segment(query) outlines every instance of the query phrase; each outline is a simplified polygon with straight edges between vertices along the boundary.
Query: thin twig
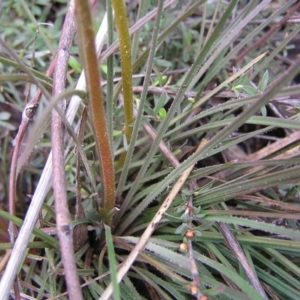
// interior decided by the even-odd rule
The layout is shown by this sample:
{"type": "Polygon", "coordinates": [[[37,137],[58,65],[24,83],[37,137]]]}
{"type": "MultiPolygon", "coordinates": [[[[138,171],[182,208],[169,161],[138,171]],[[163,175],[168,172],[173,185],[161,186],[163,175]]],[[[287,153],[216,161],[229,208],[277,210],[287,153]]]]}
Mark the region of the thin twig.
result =
{"type": "MultiPolygon", "coordinates": [[[[191,265],[191,273],[193,281],[193,283],[190,288],[192,294],[196,296],[197,299],[202,300],[207,300],[208,298],[199,290],[200,282],[199,274],[196,261],[194,257],[192,240],[194,235],[193,230],[191,236],[186,235],[188,248],[189,257],[191,265]]],[[[193,207],[193,196],[190,196],[188,200],[186,210],[188,214],[189,218],[188,216],[189,221],[187,222],[188,228],[189,226],[192,230],[192,220],[194,216],[193,207]]],[[[192,181],[189,185],[189,190],[193,192],[198,188],[196,181],[192,181]]],[[[207,143],[207,139],[203,139],[200,143],[199,147],[198,148],[207,143]]]]}
{"type": "MultiPolygon", "coordinates": [[[[63,124],[59,114],[56,110],[53,110],[51,127],[52,131],[52,148],[53,184],[53,188],[55,200],[55,208],[57,231],[60,244],[61,253],[67,285],[69,291],[70,299],[83,299],[77,271],[73,245],[73,241],[71,220],[68,208],[68,203],[66,191],[65,175],[64,144],[64,135],[63,124]]],[[[52,96],[56,97],[64,92],[68,65],[68,61],[73,38],[76,30],[75,23],[75,4],[72,0],[69,5],[68,13],[63,26],[62,33],[57,52],[57,62],[53,79],[53,89],[52,96]]],[[[61,100],[57,106],[60,110],[64,112],[66,108],[66,100],[61,100]]]]}

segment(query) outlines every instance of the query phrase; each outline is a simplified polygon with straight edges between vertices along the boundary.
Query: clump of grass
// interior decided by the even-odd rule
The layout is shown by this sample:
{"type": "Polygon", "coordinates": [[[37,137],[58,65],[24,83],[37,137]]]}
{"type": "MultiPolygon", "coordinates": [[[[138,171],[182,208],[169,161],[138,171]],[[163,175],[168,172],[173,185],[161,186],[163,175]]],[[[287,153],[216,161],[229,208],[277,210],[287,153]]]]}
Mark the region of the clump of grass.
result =
{"type": "MultiPolygon", "coordinates": [[[[116,31],[113,10],[121,3],[117,1],[92,8],[102,15],[107,14],[95,38],[94,62],[90,65],[93,29],[90,24],[88,34],[84,33],[85,16],[78,17],[78,37],[71,47],[66,89],[47,101],[45,96],[54,86],[50,75],[43,75],[44,67],[49,65],[59,41],[62,15],[56,10],[58,3],[43,2],[44,13],[39,7],[21,2],[12,9],[5,3],[2,8],[17,19],[12,24],[13,31],[4,30],[9,15],[3,14],[1,29],[6,42],[1,44],[8,50],[0,58],[2,93],[0,104],[6,111],[1,123],[1,158],[2,198],[8,198],[8,170],[12,167],[9,156],[15,129],[18,125],[18,115],[26,106],[22,95],[27,82],[31,83],[28,93],[28,102],[38,89],[45,87],[36,115],[30,123],[17,156],[16,217],[1,209],[2,250],[13,248],[0,284],[0,295],[8,295],[17,272],[21,281],[14,285],[14,293],[29,295],[37,299],[56,298],[66,299],[71,286],[63,275],[69,264],[61,254],[55,227],[65,221],[54,209],[54,195],[50,187],[52,173],[50,147],[49,114],[63,98],[68,100],[67,112],[59,114],[64,126],[64,163],[65,193],[74,231],[71,236],[77,252],[71,254],[74,259],[79,288],[84,299],[143,299],[264,299],[268,298],[299,299],[298,279],[300,275],[297,257],[299,250],[298,215],[299,131],[297,95],[300,89],[297,79],[300,70],[299,59],[292,56],[291,48],[298,47],[296,40],[300,27],[293,20],[298,17],[299,3],[291,0],[277,6],[265,1],[237,1],[208,3],[204,0],[186,4],[159,0],[157,5],[144,1],[126,6],[129,29],[116,31]],[[129,93],[133,92],[133,122],[127,119],[124,74],[128,75],[118,51],[119,41],[126,32],[130,33],[131,43],[132,74],[129,78],[129,93]],[[7,221],[12,222],[21,229],[14,245],[8,242],[7,221]],[[53,27],[42,26],[35,35],[38,22],[45,22],[48,18],[54,21],[53,27]],[[82,82],[81,69],[85,70],[88,94],[82,82]],[[24,194],[33,194],[30,205],[24,201],[24,194]],[[109,203],[106,191],[114,189],[109,203]],[[105,108],[105,116],[97,113],[98,108],[105,108]],[[35,42],[27,43],[25,37],[31,36],[35,42]],[[104,104],[98,102],[97,97],[103,98],[104,104]],[[93,75],[100,71],[101,79],[93,75]],[[103,143],[109,150],[103,153],[103,143]],[[44,233],[53,232],[53,237],[44,233]],[[89,42],[83,39],[89,35],[89,42]]],[[[94,18],[94,28],[101,24],[94,18]]],[[[63,185],[53,177],[54,184],[63,185]]]]}

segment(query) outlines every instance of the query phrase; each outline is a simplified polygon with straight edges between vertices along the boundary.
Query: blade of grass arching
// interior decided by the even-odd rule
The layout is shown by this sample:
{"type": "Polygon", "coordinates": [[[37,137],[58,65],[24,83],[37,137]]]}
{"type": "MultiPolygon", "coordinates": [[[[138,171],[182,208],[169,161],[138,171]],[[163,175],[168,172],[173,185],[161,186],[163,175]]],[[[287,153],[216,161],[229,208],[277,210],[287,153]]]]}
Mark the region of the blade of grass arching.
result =
{"type": "Polygon", "coordinates": [[[115,254],[113,242],[112,238],[111,231],[110,227],[104,224],[105,228],[106,242],[108,254],[109,264],[110,271],[112,284],[113,284],[113,296],[115,300],[117,300],[121,299],[120,296],[120,290],[119,285],[117,281],[117,268],[115,254]]]}
{"type": "MultiPolygon", "coordinates": [[[[29,250],[30,249],[44,249],[53,245],[48,242],[29,242],[27,246],[29,250]]],[[[4,250],[11,249],[13,248],[13,244],[11,243],[0,243],[0,250],[4,250]]],[[[2,269],[0,266],[0,270],[2,271],[2,269]]],[[[44,233],[43,231],[40,232],[44,233]]],[[[39,232],[38,234],[40,234],[39,232]]],[[[2,264],[2,261],[1,262],[2,264]]]]}
{"type": "Polygon", "coordinates": [[[96,147],[100,164],[100,171],[102,191],[102,204],[100,212],[103,222],[109,224],[111,221],[111,217],[110,213],[115,205],[115,179],[113,158],[111,145],[107,130],[107,124],[100,76],[96,54],[94,40],[94,34],[92,22],[92,18],[90,8],[88,1],[76,1],[77,8],[76,12],[78,32],[81,41],[79,45],[82,53],[84,64],[84,68],[88,89],[90,110],[94,127],[96,147]]]}
{"type": "MultiPolygon", "coordinates": [[[[12,260],[11,266],[6,269],[1,281],[4,287],[11,286],[5,282],[14,280],[16,274],[27,252],[27,244],[30,239],[32,231],[35,225],[44,199],[50,188],[52,176],[52,153],[50,153],[40,179],[33,196],[22,227],[21,228],[11,254],[10,262],[12,260]]],[[[68,107],[67,114],[68,121],[72,124],[81,101],[80,97],[72,97],[71,101],[68,107]]],[[[100,49],[102,46],[107,29],[105,24],[108,22],[103,22],[101,25],[96,38],[97,49],[100,49]]],[[[85,82],[84,75],[81,75],[78,84],[76,88],[80,90],[85,90],[85,82]]]]}
{"type": "MultiPolygon", "coordinates": [[[[29,77],[25,74],[1,74],[0,77],[0,82],[22,82],[22,81],[35,84],[35,81],[33,82],[30,77],[29,77]]],[[[36,77],[36,78],[39,82],[42,85],[49,91],[51,91],[52,86],[53,85],[43,80],[36,77]]]]}
{"type": "Polygon", "coordinates": [[[300,240],[300,233],[297,231],[287,228],[278,226],[271,224],[240,218],[228,216],[207,216],[204,220],[211,221],[221,222],[225,223],[237,225],[258,229],[262,231],[276,234],[285,236],[295,240],[300,240]]]}
{"type": "MultiPolygon", "coordinates": [[[[224,141],[224,144],[215,149],[208,152],[207,155],[208,156],[214,155],[223,151],[242,142],[261,134],[263,134],[273,129],[272,127],[267,127],[265,128],[242,135],[236,138],[236,137],[224,141]]],[[[263,160],[263,164],[259,161],[257,161],[258,164],[256,165],[257,156],[247,156],[247,160],[249,160],[253,166],[260,166],[258,165],[264,166],[263,165],[273,167],[286,165],[284,166],[288,167],[293,164],[297,166],[298,162],[293,160],[289,161],[286,156],[284,161],[283,160],[279,161],[282,157],[279,156],[274,162],[273,159],[278,151],[277,151],[270,156],[266,156],[265,150],[263,150],[261,154],[260,160],[263,158],[272,158],[272,160],[263,160]],[[287,162],[284,165],[283,162],[287,162]]],[[[229,161],[229,167],[235,169],[238,164],[242,167],[251,167],[251,165],[247,165],[241,164],[241,162],[237,163],[235,160],[230,163],[229,161]]],[[[290,146],[293,148],[297,146],[296,142],[292,142],[294,143],[290,146]]],[[[292,158],[297,155],[294,153],[290,157],[292,158]]],[[[248,174],[251,175],[253,174],[248,174]]]]}
{"type": "MultiPolygon", "coordinates": [[[[144,245],[144,250],[148,250],[158,256],[170,262],[171,262],[179,267],[188,271],[190,270],[190,261],[189,257],[177,252],[176,250],[178,249],[178,244],[174,249],[175,251],[172,250],[152,242],[150,240],[144,245]]],[[[128,236],[126,237],[122,237],[123,240],[125,240],[130,243],[136,244],[139,242],[139,238],[135,237],[128,236]]],[[[173,245],[170,242],[169,245],[173,245]]]]}
{"type": "MultiPolygon", "coordinates": [[[[143,89],[138,109],[138,114],[137,114],[133,129],[132,141],[127,151],[127,155],[123,169],[120,177],[119,182],[116,193],[116,196],[119,197],[123,191],[126,180],[128,173],[129,168],[131,159],[134,149],[138,135],[141,124],[144,111],[144,107],[146,100],[147,92],[150,81],[150,78],[152,70],[153,63],[156,51],[158,33],[160,26],[159,26],[162,13],[162,9],[163,1],[159,1],[158,6],[157,14],[154,28],[150,50],[146,66],[146,73],[145,75],[143,89]]],[[[131,195],[127,195],[127,196],[122,205],[120,210],[116,216],[115,222],[118,223],[118,222],[126,210],[128,206],[131,199],[131,195]]]]}
{"type": "MultiPolygon", "coordinates": [[[[25,66],[29,72],[30,72],[38,79],[39,79],[44,82],[52,86],[53,80],[52,82],[52,78],[49,77],[44,74],[37,71],[29,67],[25,66]]],[[[11,66],[17,69],[21,68],[19,63],[7,58],[0,56],[0,63],[1,63],[6,66],[11,66]]],[[[21,75],[19,74],[13,74],[16,75],[21,75]]]]}
{"type": "MultiPolygon", "coordinates": [[[[186,166],[190,166],[200,160],[206,157],[207,153],[219,144],[235,130],[243,124],[263,106],[271,100],[281,89],[284,86],[299,72],[300,69],[299,58],[295,63],[280,76],[267,91],[265,94],[260,96],[256,102],[255,102],[238,117],[234,118],[233,122],[222,130],[212,139],[200,149],[200,150],[193,154],[178,167],[171,172],[165,179],[157,184],[155,191],[152,192],[134,209],[123,223],[121,231],[126,229],[129,225],[140,213],[156,197],[180,174],[181,174],[186,166]]],[[[160,128],[158,138],[165,132],[165,126],[167,127],[164,121],[160,128]]],[[[148,156],[155,152],[157,145],[155,141],[151,147],[148,156]]],[[[182,95],[180,91],[177,96],[180,97],[184,94],[184,90],[182,90],[182,95]]],[[[170,113],[170,111],[166,118],[167,120],[170,113]]],[[[193,67],[198,67],[196,63],[193,67]]],[[[194,73],[192,71],[188,74],[194,73]]],[[[295,176],[295,169],[293,173],[295,176]]],[[[291,176],[292,172],[288,175],[291,176]]],[[[176,102],[175,100],[172,105],[176,102]]]]}
{"type": "MultiPolygon", "coordinates": [[[[216,113],[235,108],[237,109],[241,107],[241,106],[248,105],[252,104],[254,101],[258,99],[259,95],[254,95],[256,96],[253,96],[237,99],[230,100],[223,103],[210,108],[202,112],[201,112],[190,119],[180,124],[173,129],[169,130],[164,136],[164,137],[175,136],[177,131],[182,131],[183,129],[187,128],[192,124],[207,116],[210,116],[215,114],[216,113]]],[[[175,117],[174,120],[175,121],[179,120],[179,118],[175,117]]],[[[172,120],[171,124],[176,124],[172,120]]],[[[205,126],[204,124],[200,127],[205,126]]]]}
{"type": "Polygon", "coordinates": [[[247,247],[249,250],[252,256],[263,264],[268,270],[268,272],[273,273],[271,274],[276,274],[276,278],[280,279],[284,282],[297,289],[298,289],[299,285],[299,278],[297,279],[292,276],[287,272],[280,266],[277,265],[271,260],[267,257],[264,256],[252,247],[247,247]]]}

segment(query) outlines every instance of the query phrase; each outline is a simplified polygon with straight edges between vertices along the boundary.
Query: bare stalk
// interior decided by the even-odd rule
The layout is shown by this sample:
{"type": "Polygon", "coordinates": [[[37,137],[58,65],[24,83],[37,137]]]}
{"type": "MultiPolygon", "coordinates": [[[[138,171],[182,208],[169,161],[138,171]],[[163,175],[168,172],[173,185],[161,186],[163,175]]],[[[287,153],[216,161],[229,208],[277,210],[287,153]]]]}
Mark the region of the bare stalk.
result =
{"type": "MultiPolygon", "coordinates": [[[[83,299],[76,267],[76,263],[73,246],[72,227],[68,207],[66,189],[65,178],[64,143],[64,135],[63,124],[59,114],[56,110],[53,110],[51,127],[52,131],[52,146],[53,186],[55,201],[55,205],[57,232],[60,243],[61,252],[67,286],[69,291],[70,299],[83,299]]],[[[69,54],[76,29],[75,28],[75,4],[73,0],[69,4],[69,12],[65,20],[60,41],[58,46],[56,67],[54,72],[52,97],[58,97],[64,91],[68,64],[69,54]]],[[[64,112],[66,108],[66,101],[62,100],[57,106],[57,108],[64,112]]]]}
{"type": "MultiPolygon", "coordinates": [[[[132,72],[131,49],[131,44],[125,5],[123,0],[111,0],[112,5],[115,13],[115,22],[117,30],[119,37],[120,48],[121,62],[123,85],[124,107],[124,111],[125,123],[124,130],[127,142],[128,145],[130,142],[133,128],[132,125],[134,121],[133,110],[133,103],[132,80],[132,72]]],[[[119,167],[123,166],[126,156],[127,152],[121,155],[119,162],[119,167]]]]}
{"type": "Polygon", "coordinates": [[[108,132],[105,112],[103,95],[101,87],[101,80],[98,65],[94,42],[94,35],[92,19],[89,4],[87,0],[76,0],[76,13],[78,30],[80,41],[81,52],[83,56],[83,60],[86,79],[89,98],[89,102],[93,125],[94,125],[96,148],[98,152],[98,156],[100,163],[100,171],[102,187],[102,209],[100,211],[103,221],[108,224],[110,223],[112,217],[110,213],[113,209],[115,205],[115,187],[114,170],[113,157],[108,132]]]}

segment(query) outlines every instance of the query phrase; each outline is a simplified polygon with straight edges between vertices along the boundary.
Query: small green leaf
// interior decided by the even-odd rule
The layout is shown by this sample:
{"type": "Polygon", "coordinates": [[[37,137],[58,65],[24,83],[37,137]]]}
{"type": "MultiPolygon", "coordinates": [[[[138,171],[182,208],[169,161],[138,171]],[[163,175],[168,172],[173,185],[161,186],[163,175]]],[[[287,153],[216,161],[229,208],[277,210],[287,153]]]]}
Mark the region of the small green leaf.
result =
{"type": "Polygon", "coordinates": [[[105,64],[101,64],[100,68],[101,66],[101,71],[105,74],[107,75],[108,70],[108,66],[105,64]]]}
{"type": "Polygon", "coordinates": [[[232,88],[233,91],[239,89],[243,89],[244,87],[244,85],[237,85],[232,88]]]}
{"type": "Polygon", "coordinates": [[[186,225],[188,224],[182,224],[176,229],[175,234],[182,234],[188,229],[190,228],[186,225]]]}
{"type": "Polygon", "coordinates": [[[213,221],[209,222],[205,222],[205,223],[201,225],[196,227],[195,230],[196,231],[205,231],[214,225],[215,222],[213,221]]]}
{"type": "Polygon", "coordinates": [[[193,212],[195,215],[199,214],[201,210],[201,206],[197,207],[193,207],[193,212]]]}
{"type": "Polygon", "coordinates": [[[159,120],[164,120],[167,114],[166,110],[164,108],[160,108],[162,109],[159,109],[158,116],[159,116],[159,120]]]}
{"type": "Polygon", "coordinates": [[[184,214],[183,215],[182,213],[181,220],[186,223],[187,222],[189,221],[189,212],[187,211],[186,210],[184,214]]]}
{"type": "Polygon", "coordinates": [[[116,137],[122,135],[122,131],[118,130],[113,130],[113,136],[116,137]]]}
{"type": "Polygon", "coordinates": [[[255,95],[257,94],[257,90],[255,88],[251,86],[244,86],[243,89],[248,95],[255,95]]]}
{"type": "Polygon", "coordinates": [[[260,91],[260,92],[264,92],[266,89],[268,85],[269,79],[269,75],[268,70],[266,70],[258,85],[258,87],[260,91]]]}
{"type": "Polygon", "coordinates": [[[184,206],[180,206],[176,208],[176,213],[180,213],[186,210],[186,207],[184,206]]]}
{"type": "Polygon", "coordinates": [[[203,219],[206,215],[204,214],[196,214],[194,217],[195,220],[199,220],[203,219]]]}
{"type": "Polygon", "coordinates": [[[195,230],[195,235],[199,237],[203,236],[202,235],[201,231],[199,231],[195,230]]]}

